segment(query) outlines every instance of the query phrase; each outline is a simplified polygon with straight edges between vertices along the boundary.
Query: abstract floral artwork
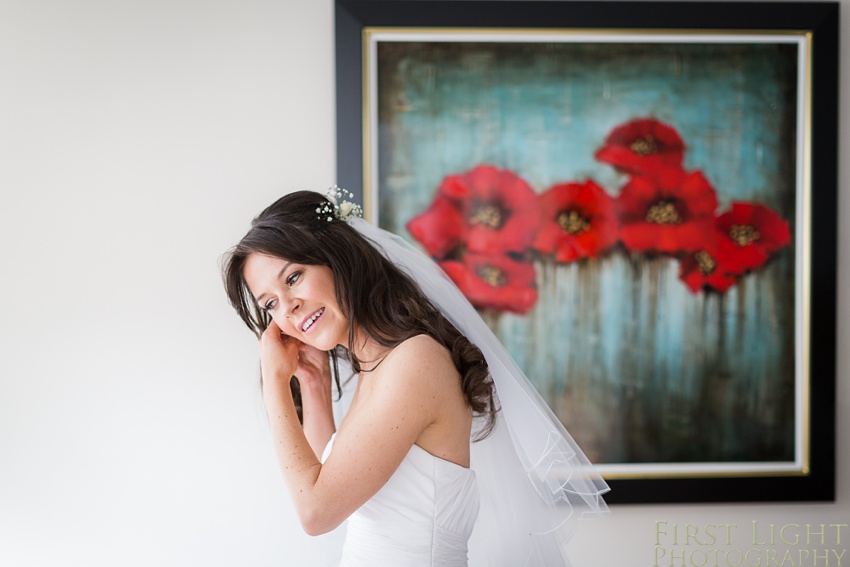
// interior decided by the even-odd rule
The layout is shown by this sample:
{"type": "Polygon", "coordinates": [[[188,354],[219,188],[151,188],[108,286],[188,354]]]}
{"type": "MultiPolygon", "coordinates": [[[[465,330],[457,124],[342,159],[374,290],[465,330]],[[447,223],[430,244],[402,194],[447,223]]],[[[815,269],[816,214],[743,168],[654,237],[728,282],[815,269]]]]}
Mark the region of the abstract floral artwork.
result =
{"type": "Polygon", "coordinates": [[[381,226],[407,238],[436,261],[476,307],[559,418],[606,474],[692,474],[704,470],[738,472],[751,469],[792,472],[801,468],[799,378],[795,323],[799,305],[801,252],[799,130],[800,106],[799,38],[692,38],[660,41],[518,40],[484,41],[478,36],[460,41],[376,41],[372,133],[378,133],[371,210],[381,226]]]}

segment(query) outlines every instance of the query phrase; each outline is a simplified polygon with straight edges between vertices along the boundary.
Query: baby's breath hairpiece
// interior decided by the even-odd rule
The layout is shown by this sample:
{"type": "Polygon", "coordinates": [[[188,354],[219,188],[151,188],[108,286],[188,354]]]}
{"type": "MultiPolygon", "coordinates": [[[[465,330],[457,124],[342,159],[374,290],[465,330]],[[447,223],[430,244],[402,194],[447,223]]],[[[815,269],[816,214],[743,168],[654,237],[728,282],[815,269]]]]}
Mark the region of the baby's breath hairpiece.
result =
{"type": "Polygon", "coordinates": [[[330,222],[335,218],[344,222],[354,217],[362,217],[362,207],[344,197],[353,198],[354,194],[335,185],[328,189],[326,195],[331,203],[326,202],[316,208],[316,212],[320,218],[330,222]]]}

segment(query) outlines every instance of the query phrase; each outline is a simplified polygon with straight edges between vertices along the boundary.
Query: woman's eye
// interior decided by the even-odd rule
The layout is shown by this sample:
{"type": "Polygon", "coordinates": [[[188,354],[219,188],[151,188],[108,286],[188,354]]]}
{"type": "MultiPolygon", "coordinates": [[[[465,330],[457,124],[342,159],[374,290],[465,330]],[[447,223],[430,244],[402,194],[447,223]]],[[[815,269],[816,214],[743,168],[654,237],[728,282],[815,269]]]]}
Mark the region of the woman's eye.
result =
{"type": "Polygon", "coordinates": [[[276,299],[272,299],[265,303],[263,307],[266,311],[270,311],[274,309],[278,303],[276,299]]]}
{"type": "Polygon", "coordinates": [[[291,275],[286,278],[286,283],[291,286],[297,282],[301,275],[301,271],[296,271],[298,272],[293,272],[291,275]]]}

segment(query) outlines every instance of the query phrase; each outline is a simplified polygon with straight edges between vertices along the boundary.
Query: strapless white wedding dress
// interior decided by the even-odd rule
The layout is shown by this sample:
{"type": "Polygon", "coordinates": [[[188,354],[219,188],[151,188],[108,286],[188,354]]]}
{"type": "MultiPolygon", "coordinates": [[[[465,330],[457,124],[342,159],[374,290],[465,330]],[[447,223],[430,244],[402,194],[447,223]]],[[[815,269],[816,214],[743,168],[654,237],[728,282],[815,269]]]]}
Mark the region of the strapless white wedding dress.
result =
{"type": "MultiPolygon", "coordinates": [[[[444,567],[467,566],[468,543],[479,509],[479,498],[475,471],[434,456],[414,444],[396,471],[385,485],[368,501],[349,517],[340,567],[444,567]]],[[[323,455],[323,462],[330,453],[334,442],[332,438],[323,455]]]]}

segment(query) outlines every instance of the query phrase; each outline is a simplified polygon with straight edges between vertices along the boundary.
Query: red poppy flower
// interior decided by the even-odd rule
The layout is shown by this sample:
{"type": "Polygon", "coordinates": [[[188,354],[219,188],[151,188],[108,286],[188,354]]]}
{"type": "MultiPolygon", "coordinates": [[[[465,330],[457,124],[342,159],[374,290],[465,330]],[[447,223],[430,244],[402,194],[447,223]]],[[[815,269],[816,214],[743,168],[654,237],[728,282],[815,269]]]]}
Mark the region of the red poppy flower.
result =
{"type": "Polygon", "coordinates": [[[714,213],[717,206],[716,192],[700,171],[688,173],[681,170],[663,169],[652,179],[645,177],[634,177],[624,187],[618,199],[618,209],[620,224],[620,239],[628,249],[635,251],[655,251],[671,253],[683,251],[696,251],[702,248],[706,235],[714,230],[714,213]]]}
{"type": "Polygon", "coordinates": [[[791,236],[788,223],[772,210],[764,205],[740,202],[733,202],[731,210],[719,216],[716,222],[717,228],[735,244],[741,261],[747,269],[755,269],[761,267],[767,260],[772,253],[786,245],[790,242],[791,236]]]}
{"type": "Polygon", "coordinates": [[[614,209],[614,201],[605,191],[592,181],[582,183],[565,183],[556,185],[539,196],[538,201],[541,212],[541,225],[533,244],[534,248],[544,254],[554,254],[557,262],[570,262],[582,257],[595,257],[615,244],[617,240],[617,221],[614,209]]]}
{"type": "Polygon", "coordinates": [[[715,231],[710,238],[706,239],[704,247],[681,258],[679,276],[686,284],[692,292],[696,293],[704,289],[712,289],[724,294],[746,270],[736,246],[732,241],[719,231],[715,231]]]}
{"type": "Polygon", "coordinates": [[[432,256],[443,257],[448,251],[462,243],[469,251],[485,253],[525,252],[535,235],[539,215],[536,200],[536,194],[526,182],[511,171],[488,166],[478,166],[465,173],[447,176],[438,188],[434,204],[424,213],[408,221],[407,228],[432,256]]]}
{"type": "Polygon", "coordinates": [[[407,222],[406,228],[431,256],[437,258],[443,258],[454,248],[458,245],[464,235],[465,229],[465,221],[457,207],[450,201],[438,195],[432,203],[429,209],[407,222]]]}
{"type": "Polygon", "coordinates": [[[605,140],[605,144],[594,154],[597,160],[611,164],[620,169],[629,173],[638,175],[648,173],[663,167],[681,168],[685,147],[682,139],[674,128],[653,118],[641,118],[626,123],[614,128],[605,140]]]}
{"type": "Polygon", "coordinates": [[[500,311],[509,311],[521,314],[526,313],[536,302],[538,295],[534,287],[535,273],[533,264],[525,262],[518,262],[505,255],[491,255],[468,253],[460,261],[450,260],[438,263],[442,268],[475,307],[500,311]]]}

